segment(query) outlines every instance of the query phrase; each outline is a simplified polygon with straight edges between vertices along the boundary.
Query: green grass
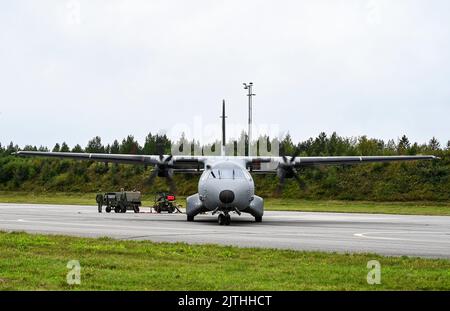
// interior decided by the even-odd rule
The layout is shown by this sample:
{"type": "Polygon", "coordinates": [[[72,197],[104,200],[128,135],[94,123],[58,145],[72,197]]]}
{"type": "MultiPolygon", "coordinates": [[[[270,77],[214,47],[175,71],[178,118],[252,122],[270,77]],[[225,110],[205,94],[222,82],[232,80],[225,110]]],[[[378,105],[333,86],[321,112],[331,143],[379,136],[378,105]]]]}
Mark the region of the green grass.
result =
{"type": "MultiPolygon", "coordinates": [[[[288,199],[277,199],[269,198],[265,200],[265,210],[288,211],[303,211],[326,212],[376,213],[393,214],[418,215],[445,215],[450,216],[450,202],[374,202],[352,201],[332,201],[288,199]]],[[[95,197],[96,193],[44,193],[16,192],[10,192],[0,191],[0,203],[25,203],[48,204],[87,205],[95,205],[95,197]]],[[[143,206],[149,206],[153,205],[154,195],[144,195],[143,206]]],[[[183,197],[178,197],[178,202],[184,206],[185,204],[183,197]]]]}
{"type": "Polygon", "coordinates": [[[316,201],[292,199],[269,199],[271,198],[265,200],[265,206],[267,210],[290,211],[302,211],[325,212],[337,212],[360,213],[391,214],[416,215],[443,215],[450,216],[450,203],[446,202],[375,202],[353,201],[316,201]]]}
{"type": "Polygon", "coordinates": [[[144,241],[121,241],[104,238],[96,239],[0,232],[0,290],[450,290],[450,261],[399,257],[386,257],[368,254],[336,254],[264,249],[250,249],[224,246],[159,243],[144,241]],[[66,284],[67,264],[71,260],[78,260],[81,265],[81,285],[70,285],[66,284]],[[381,265],[381,285],[368,285],[366,279],[369,270],[366,263],[370,260],[378,260],[381,265]]]}

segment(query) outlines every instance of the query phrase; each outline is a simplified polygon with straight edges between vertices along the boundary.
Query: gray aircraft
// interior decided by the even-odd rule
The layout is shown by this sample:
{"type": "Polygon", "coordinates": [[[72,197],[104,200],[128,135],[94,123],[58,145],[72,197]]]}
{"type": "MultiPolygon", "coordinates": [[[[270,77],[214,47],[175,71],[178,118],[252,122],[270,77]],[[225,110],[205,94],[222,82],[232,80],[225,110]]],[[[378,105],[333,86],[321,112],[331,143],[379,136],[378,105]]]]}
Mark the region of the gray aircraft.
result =
{"type": "Polygon", "coordinates": [[[186,156],[162,155],[141,155],[47,152],[20,151],[16,154],[20,156],[39,156],[80,160],[97,161],[108,163],[118,163],[142,165],[153,165],[154,169],[149,179],[153,181],[156,176],[167,178],[171,183],[174,172],[189,173],[196,172],[201,173],[198,185],[198,193],[187,197],[186,211],[187,221],[194,221],[195,216],[204,212],[218,213],[218,224],[223,225],[229,225],[231,221],[230,213],[249,213],[254,217],[256,222],[261,222],[264,212],[264,200],[255,194],[255,187],[251,172],[260,173],[276,173],[280,181],[278,187],[279,192],[287,179],[295,179],[299,181],[297,170],[305,166],[356,164],[374,162],[410,161],[415,160],[431,160],[437,157],[424,155],[408,156],[344,156],[322,157],[304,157],[298,156],[298,152],[290,157],[285,156],[277,157],[253,156],[225,156],[225,104],[224,102],[222,116],[222,151],[220,156],[186,156]],[[273,169],[265,171],[260,170],[262,162],[273,169]]]}

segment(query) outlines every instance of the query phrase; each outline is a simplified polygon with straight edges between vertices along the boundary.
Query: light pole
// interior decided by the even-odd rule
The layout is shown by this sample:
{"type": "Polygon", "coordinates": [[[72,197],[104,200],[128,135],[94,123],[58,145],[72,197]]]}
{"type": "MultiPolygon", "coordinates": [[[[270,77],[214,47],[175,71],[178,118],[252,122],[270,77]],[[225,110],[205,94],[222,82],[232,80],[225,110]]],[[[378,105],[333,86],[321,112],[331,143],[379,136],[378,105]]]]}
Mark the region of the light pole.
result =
{"type": "Polygon", "coordinates": [[[249,81],[248,85],[247,83],[243,83],[244,87],[244,89],[248,90],[248,95],[247,93],[248,99],[249,108],[248,123],[248,156],[252,156],[252,150],[251,146],[252,142],[252,96],[254,96],[257,94],[253,94],[252,91],[253,83],[249,81]]]}

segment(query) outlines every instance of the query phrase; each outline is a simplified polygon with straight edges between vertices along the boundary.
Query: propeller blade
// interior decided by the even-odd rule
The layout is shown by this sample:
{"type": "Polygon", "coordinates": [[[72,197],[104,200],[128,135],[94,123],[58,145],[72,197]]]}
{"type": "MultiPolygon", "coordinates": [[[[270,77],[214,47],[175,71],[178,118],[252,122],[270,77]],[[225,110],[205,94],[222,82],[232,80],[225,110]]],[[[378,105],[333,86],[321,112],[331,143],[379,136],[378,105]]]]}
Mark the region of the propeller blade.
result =
{"type": "Polygon", "coordinates": [[[295,173],[294,176],[295,179],[299,185],[300,188],[302,189],[306,188],[306,186],[305,182],[301,179],[297,173],[295,173]]]}
{"type": "Polygon", "coordinates": [[[307,186],[303,178],[302,179],[296,170],[294,170],[293,173],[294,173],[293,175],[298,184],[300,189],[303,190],[307,188],[307,186]]]}
{"type": "Polygon", "coordinates": [[[291,158],[290,162],[291,164],[295,162],[295,160],[300,154],[300,150],[301,149],[297,148],[296,149],[293,156],[291,158]]]}
{"type": "Polygon", "coordinates": [[[153,169],[151,174],[148,180],[150,186],[151,185],[152,185],[158,173],[158,170],[156,166],[155,167],[154,169],[153,169]]]}
{"type": "Polygon", "coordinates": [[[177,191],[175,183],[172,176],[168,176],[167,178],[167,182],[169,186],[170,190],[170,191],[172,194],[176,194],[177,191]]]}
{"type": "Polygon", "coordinates": [[[170,155],[166,158],[165,162],[170,162],[172,160],[173,156],[174,155],[170,155]]]}
{"type": "Polygon", "coordinates": [[[176,192],[176,188],[175,184],[171,175],[171,173],[169,173],[169,170],[174,168],[174,165],[169,163],[173,158],[173,154],[168,156],[164,160],[164,156],[161,152],[161,154],[159,154],[159,163],[156,164],[149,178],[149,182],[151,186],[159,172],[164,173],[168,173],[167,180],[168,178],[167,182],[170,187],[170,191],[174,193],[176,192]]]}
{"type": "Polygon", "coordinates": [[[293,176],[296,181],[299,182],[300,182],[300,179],[297,173],[295,172],[293,172],[293,176]]]}
{"type": "Polygon", "coordinates": [[[275,193],[277,197],[281,196],[285,183],[285,178],[283,174],[280,178],[280,180],[277,186],[276,191],[275,193]]]}

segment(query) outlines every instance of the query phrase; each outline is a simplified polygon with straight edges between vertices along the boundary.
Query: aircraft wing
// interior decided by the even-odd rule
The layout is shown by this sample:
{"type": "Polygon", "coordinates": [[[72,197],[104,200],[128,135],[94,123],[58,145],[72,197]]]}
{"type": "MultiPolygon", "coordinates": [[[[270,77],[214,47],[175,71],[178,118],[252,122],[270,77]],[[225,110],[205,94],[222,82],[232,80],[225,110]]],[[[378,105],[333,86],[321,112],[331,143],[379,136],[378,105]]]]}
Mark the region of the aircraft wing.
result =
{"type": "MultiPolygon", "coordinates": [[[[172,168],[181,172],[184,170],[199,170],[208,160],[220,158],[216,156],[190,156],[150,155],[112,154],[88,153],[54,152],[20,151],[16,155],[28,157],[36,156],[66,159],[95,161],[111,163],[136,164],[147,165],[170,164],[172,168]]],[[[287,165],[296,167],[322,165],[339,165],[352,164],[407,161],[424,160],[431,160],[438,157],[427,155],[418,155],[414,156],[343,156],[321,157],[297,157],[293,158],[289,157],[229,157],[238,160],[245,160],[253,171],[267,172],[274,171],[280,165],[287,165]]]]}
{"type": "Polygon", "coordinates": [[[249,159],[249,165],[255,173],[267,173],[275,171],[279,166],[303,167],[308,166],[333,165],[347,165],[369,163],[399,162],[404,161],[430,160],[437,159],[437,157],[429,155],[415,155],[413,156],[341,156],[319,157],[256,157],[249,159]]]}
{"type": "Polygon", "coordinates": [[[171,156],[167,155],[163,156],[155,155],[143,155],[121,154],[82,153],[60,152],[20,151],[15,155],[26,157],[31,157],[35,156],[42,157],[48,157],[64,159],[82,160],[103,162],[112,163],[132,164],[155,165],[165,161],[169,162],[174,168],[187,169],[194,169],[203,163],[205,157],[185,156],[171,156]]]}
{"type": "Polygon", "coordinates": [[[300,157],[295,160],[295,166],[327,165],[354,164],[369,163],[392,162],[406,161],[429,160],[436,159],[436,156],[420,155],[415,156],[345,156],[323,157],[300,157]]]}

